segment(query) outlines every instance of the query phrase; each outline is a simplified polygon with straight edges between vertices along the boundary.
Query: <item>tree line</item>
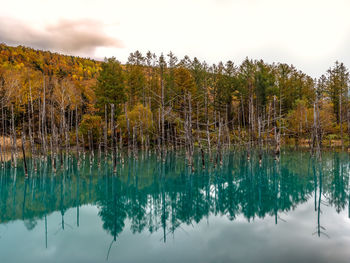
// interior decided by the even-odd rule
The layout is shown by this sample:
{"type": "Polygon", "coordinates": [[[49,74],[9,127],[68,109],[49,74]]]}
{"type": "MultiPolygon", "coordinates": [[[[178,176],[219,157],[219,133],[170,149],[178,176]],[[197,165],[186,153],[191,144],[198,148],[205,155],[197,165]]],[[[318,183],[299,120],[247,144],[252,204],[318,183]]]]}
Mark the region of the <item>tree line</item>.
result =
{"type": "Polygon", "coordinates": [[[131,53],[126,64],[122,64],[114,57],[106,59],[102,62],[22,47],[11,47],[0,44],[1,133],[2,137],[0,159],[5,160],[5,151],[11,148],[11,158],[15,166],[21,140],[23,145],[23,155],[27,148],[32,156],[61,156],[61,160],[75,150],[78,157],[87,151],[94,158],[94,150],[98,150],[98,155],[111,153],[115,157],[125,148],[129,154],[155,149],[163,158],[169,150],[184,149],[189,164],[193,164],[193,153],[198,149],[203,157],[206,152],[215,163],[221,163],[223,150],[236,146],[242,146],[249,150],[256,147],[261,150],[271,148],[277,156],[282,145],[309,146],[313,152],[318,152],[325,146],[349,147],[350,127],[349,72],[343,63],[337,62],[319,79],[314,79],[291,65],[280,63],[268,64],[261,60],[245,59],[239,66],[230,61],[210,65],[195,58],[178,59],[172,52],[158,56],[150,51],[144,54],[138,51],[131,53]]]}

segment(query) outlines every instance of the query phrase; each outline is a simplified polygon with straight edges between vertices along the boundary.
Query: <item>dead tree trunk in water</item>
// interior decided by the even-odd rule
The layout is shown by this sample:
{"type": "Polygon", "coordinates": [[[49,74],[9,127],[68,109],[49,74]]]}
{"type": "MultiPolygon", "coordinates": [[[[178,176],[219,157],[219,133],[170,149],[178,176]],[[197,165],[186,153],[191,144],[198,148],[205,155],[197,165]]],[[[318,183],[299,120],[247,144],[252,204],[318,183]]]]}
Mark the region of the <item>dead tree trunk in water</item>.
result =
{"type": "Polygon", "coordinates": [[[226,112],[225,127],[227,139],[228,147],[229,150],[231,147],[231,142],[229,128],[229,122],[228,120],[229,118],[228,105],[226,105],[226,112]]]}
{"type": "MultiPolygon", "coordinates": [[[[4,146],[4,142],[1,146],[0,150],[1,150],[0,155],[1,161],[1,165],[3,169],[4,166],[4,151],[6,150],[4,146]]],[[[4,126],[3,121],[4,123],[3,114],[3,106],[2,109],[2,133],[3,135],[4,136],[4,126]]],[[[3,138],[4,141],[4,137],[3,136],[3,138]]]]}
{"type": "Polygon", "coordinates": [[[75,112],[76,112],[75,116],[75,120],[76,136],[76,152],[77,164],[79,167],[80,163],[80,151],[79,138],[79,134],[78,129],[79,131],[78,122],[78,109],[76,105],[75,112]]]}
{"type": "MultiPolygon", "coordinates": [[[[188,156],[189,164],[191,167],[192,172],[194,171],[193,158],[194,147],[193,143],[192,126],[192,112],[191,97],[191,93],[188,93],[187,98],[188,102],[188,106],[187,125],[187,130],[188,156]]],[[[185,101],[186,103],[186,100],[185,101]]]]}
{"type": "Polygon", "coordinates": [[[137,143],[136,139],[137,133],[137,127],[133,126],[133,152],[134,158],[137,158],[136,154],[137,148],[137,143]]]}
{"type": "Polygon", "coordinates": [[[53,164],[54,152],[53,138],[54,128],[53,111],[53,103],[51,102],[50,119],[51,124],[50,125],[50,130],[51,134],[50,139],[50,150],[51,160],[51,164],[53,164]]]}
{"type": "MultiPolygon", "coordinates": [[[[163,74],[161,74],[161,139],[162,146],[161,155],[165,155],[165,131],[164,122],[165,124],[164,115],[164,87],[163,74]]],[[[163,156],[163,160],[164,158],[164,156],[163,156]]]]}
{"type": "MultiPolygon", "coordinates": [[[[28,177],[28,173],[27,164],[25,150],[25,138],[24,131],[22,131],[22,147],[23,159],[24,163],[25,177],[28,177]]],[[[24,130],[24,126],[23,124],[23,128],[24,130]]]]}
{"type": "Polygon", "coordinates": [[[105,103],[105,117],[104,134],[104,156],[105,160],[106,160],[108,152],[107,133],[108,131],[108,119],[107,115],[108,117],[107,110],[107,106],[105,103]]]}
{"type": "Polygon", "coordinates": [[[111,104],[111,126],[112,132],[111,130],[112,141],[111,146],[112,144],[112,149],[113,153],[112,156],[113,168],[113,172],[116,173],[116,162],[117,156],[116,151],[116,147],[114,147],[114,145],[116,146],[115,126],[114,115],[114,104],[111,104]]]}
{"type": "Polygon", "coordinates": [[[2,101],[2,133],[3,145],[2,143],[3,148],[2,159],[2,167],[4,167],[5,157],[6,146],[5,135],[5,128],[6,130],[5,125],[6,125],[5,123],[4,106],[2,101]]]}
{"type": "Polygon", "coordinates": [[[209,91],[206,91],[205,102],[206,121],[206,129],[207,141],[208,147],[209,159],[211,159],[211,143],[209,129],[209,120],[208,103],[208,96],[207,92],[209,91]]]}
{"type": "Polygon", "coordinates": [[[29,95],[30,97],[28,101],[28,128],[30,144],[31,151],[32,157],[32,161],[34,168],[35,172],[37,170],[36,167],[35,154],[35,150],[34,137],[32,127],[32,118],[34,113],[33,112],[33,106],[31,89],[31,85],[29,85],[29,95]]]}
{"type": "Polygon", "coordinates": [[[127,143],[128,149],[128,157],[130,154],[130,125],[128,117],[127,109],[127,105],[125,104],[124,104],[125,115],[127,127],[127,139],[128,145],[127,143]]]}
{"type": "Polygon", "coordinates": [[[220,115],[219,116],[219,128],[217,140],[217,150],[215,164],[216,165],[217,165],[219,161],[221,166],[222,165],[222,161],[221,144],[221,135],[222,125],[222,121],[220,115]]]}
{"type": "Polygon", "coordinates": [[[46,125],[46,89],[45,76],[43,76],[43,100],[42,111],[42,115],[41,119],[42,123],[41,127],[42,129],[41,133],[42,137],[42,145],[43,155],[45,159],[47,158],[47,154],[46,137],[46,132],[47,134],[46,125]]]}
{"type": "Polygon", "coordinates": [[[274,125],[274,129],[275,145],[275,159],[279,159],[280,149],[280,130],[277,125],[276,112],[276,96],[274,96],[274,122],[273,120],[274,125]]]}
{"type": "Polygon", "coordinates": [[[339,96],[339,116],[340,128],[341,144],[342,150],[344,150],[343,132],[343,128],[342,121],[343,123],[342,112],[342,91],[341,89],[339,96]]]}
{"type": "MultiPolygon", "coordinates": [[[[68,168],[68,160],[70,153],[69,149],[70,145],[69,137],[69,133],[68,128],[69,130],[69,125],[66,120],[64,124],[65,143],[65,156],[66,164],[66,168],[68,168]]],[[[69,115],[69,111],[68,109],[68,113],[69,115]]],[[[69,122],[69,117],[68,120],[69,122]]]]}
{"type": "Polygon", "coordinates": [[[13,105],[11,105],[11,110],[12,118],[11,116],[12,128],[12,136],[13,136],[12,140],[13,144],[13,164],[16,169],[17,165],[17,144],[16,133],[14,121],[14,112],[13,105]]]}
{"type": "Polygon", "coordinates": [[[197,128],[196,126],[197,130],[196,132],[197,134],[197,140],[201,153],[202,163],[202,167],[204,170],[205,166],[204,152],[201,142],[199,125],[199,104],[197,101],[197,128]]]}
{"type": "Polygon", "coordinates": [[[318,99],[316,96],[316,100],[314,104],[314,122],[313,127],[312,150],[312,154],[313,154],[315,149],[316,147],[316,152],[318,157],[320,157],[321,151],[321,141],[319,117],[319,110],[318,99]]]}
{"type": "Polygon", "coordinates": [[[261,117],[258,117],[258,136],[259,152],[259,163],[263,162],[262,161],[262,141],[261,128],[262,124],[261,117]]]}
{"type": "Polygon", "coordinates": [[[101,159],[102,155],[101,150],[102,139],[100,137],[98,145],[98,167],[100,167],[101,163],[101,159]]]}
{"type": "Polygon", "coordinates": [[[346,93],[347,91],[346,95],[347,94],[346,98],[347,106],[347,129],[349,141],[348,142],[348,150],[350,153],[350,103],[349,99],[350,93],[350,86],[349,84],[346,93]]]}
{"type": "Polygon", "coordinates": [[[111,115],[110,119],[111,131],[111,140],[112,138],[111,142],[112,156],[113,154],[112,158],[114,158],[114,138],[115,128],[114,113],[114,109],[115,105],[113,104],[109,105],[111,106],[111,115]]]}
{"type": "Polygon", "coordinates": [[[161,156],[161,112],[159,108],[158,113],[158,134],[157,138],[158,146],[158,155],[161,156]]]}
{"type": "Polygon", "coordinates": [[[93,150],[92,133],[90,129],[88,131],[88,136],[89,152],[89,158],[90,166],[92,166],[93,162],[93,150]]]}
{"type": "Polygon", "coordinates": [[[83,160],[85,160],[85,142],[84,137],[85,136],[81,135],[82,144],[82,148],[83,160]]]}

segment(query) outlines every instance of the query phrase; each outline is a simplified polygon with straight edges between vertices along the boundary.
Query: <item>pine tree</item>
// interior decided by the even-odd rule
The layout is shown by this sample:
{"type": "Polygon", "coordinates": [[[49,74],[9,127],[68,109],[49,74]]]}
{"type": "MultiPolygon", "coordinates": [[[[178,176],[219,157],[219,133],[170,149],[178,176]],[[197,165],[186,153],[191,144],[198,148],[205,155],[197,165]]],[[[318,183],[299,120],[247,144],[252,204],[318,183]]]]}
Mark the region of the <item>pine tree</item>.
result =
{"type": "Polygon", "coordinates": [[[125,90],[124,75],[120,62],[113,57],[106,60],[102,64],[102,69],[98,78],[96,87],[95,92],[97,101],[96,105],[100,113],[104,114],[105,109],[105,105],[114,104],[115,106],[115,115],[117,116],[121,113],[122,105],[126,100],[125,90]]]}

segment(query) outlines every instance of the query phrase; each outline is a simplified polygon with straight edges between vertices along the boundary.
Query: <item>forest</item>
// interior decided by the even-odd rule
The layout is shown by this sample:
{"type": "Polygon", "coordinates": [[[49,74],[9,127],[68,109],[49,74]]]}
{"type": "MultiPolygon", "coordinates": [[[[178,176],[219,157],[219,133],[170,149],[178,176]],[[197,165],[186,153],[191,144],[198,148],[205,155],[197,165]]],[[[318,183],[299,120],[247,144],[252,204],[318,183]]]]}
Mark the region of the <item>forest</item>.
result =
{"type": "MultiPolygon", "coordinates": [[[[282,146],[307,147],[313,152],[318,153],[325,147],[338,147],[344,150],[349,148],[350,128],[349,71],[343,63],[337,61],[319,79],[314,79],[291,65],[280,63],[268,64],[261,60],[246,59],[238,66],[232,60],[211,65],[197,59],[186,56],[180,60],[171,52],[159,56],[151,52],[144,54],[138,51],[131,53],[126,64],[122,64],[114,57],[101,61],[71,56],[19,46],[15,47],[0,43],[0,90],[1,96],[0,153],[1,163],[11,157],[11,165],[16,166],[18,154],[29,155],[33,158],[59,157],[61,161],[75,152],[78,158],[88,153],[91,159],[96,153],[99,157],[111,154],[114,168],[119,160],[117,156],[123,151],[136,157],[138,151],[155,150],[163,160],[169,151],[182,149],[189,164],[193,165],[193,153],[201,153],[203,168],[206,164],[205,156],[216,163],[221,163],[224,150],[234,147],[243,147],[248,150],[247,159],[251,149],[270,150],[277,156],[282,146]]],[[[57,167],[56,158],[51,158],[53,167],[57,167]]]]}

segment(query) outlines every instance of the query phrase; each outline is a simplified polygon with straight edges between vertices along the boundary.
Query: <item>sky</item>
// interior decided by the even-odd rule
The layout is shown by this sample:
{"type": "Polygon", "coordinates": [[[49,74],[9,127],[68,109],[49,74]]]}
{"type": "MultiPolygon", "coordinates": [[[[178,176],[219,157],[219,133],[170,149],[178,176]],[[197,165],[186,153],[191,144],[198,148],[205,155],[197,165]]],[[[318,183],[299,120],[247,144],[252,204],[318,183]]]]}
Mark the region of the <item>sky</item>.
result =
{"type": "Polygon", "coordinates": [[[149,50],[159,55],[171,51],[181,59],[185,55],[203,60],[209,64],[231,60],[238,66],[246,57],[253,59],[262,59],[267,63],[278,62],[292,64],[309,75],[316,78],[322,74],[338,60],[350,68],[350,0],[171,0],[62,0],[0,0],[0,42],[12,45],[23,45],[67,54],[99,59],[114,56],[124,64],[130,53],[139,50],[144,54],[149,50]]]}

